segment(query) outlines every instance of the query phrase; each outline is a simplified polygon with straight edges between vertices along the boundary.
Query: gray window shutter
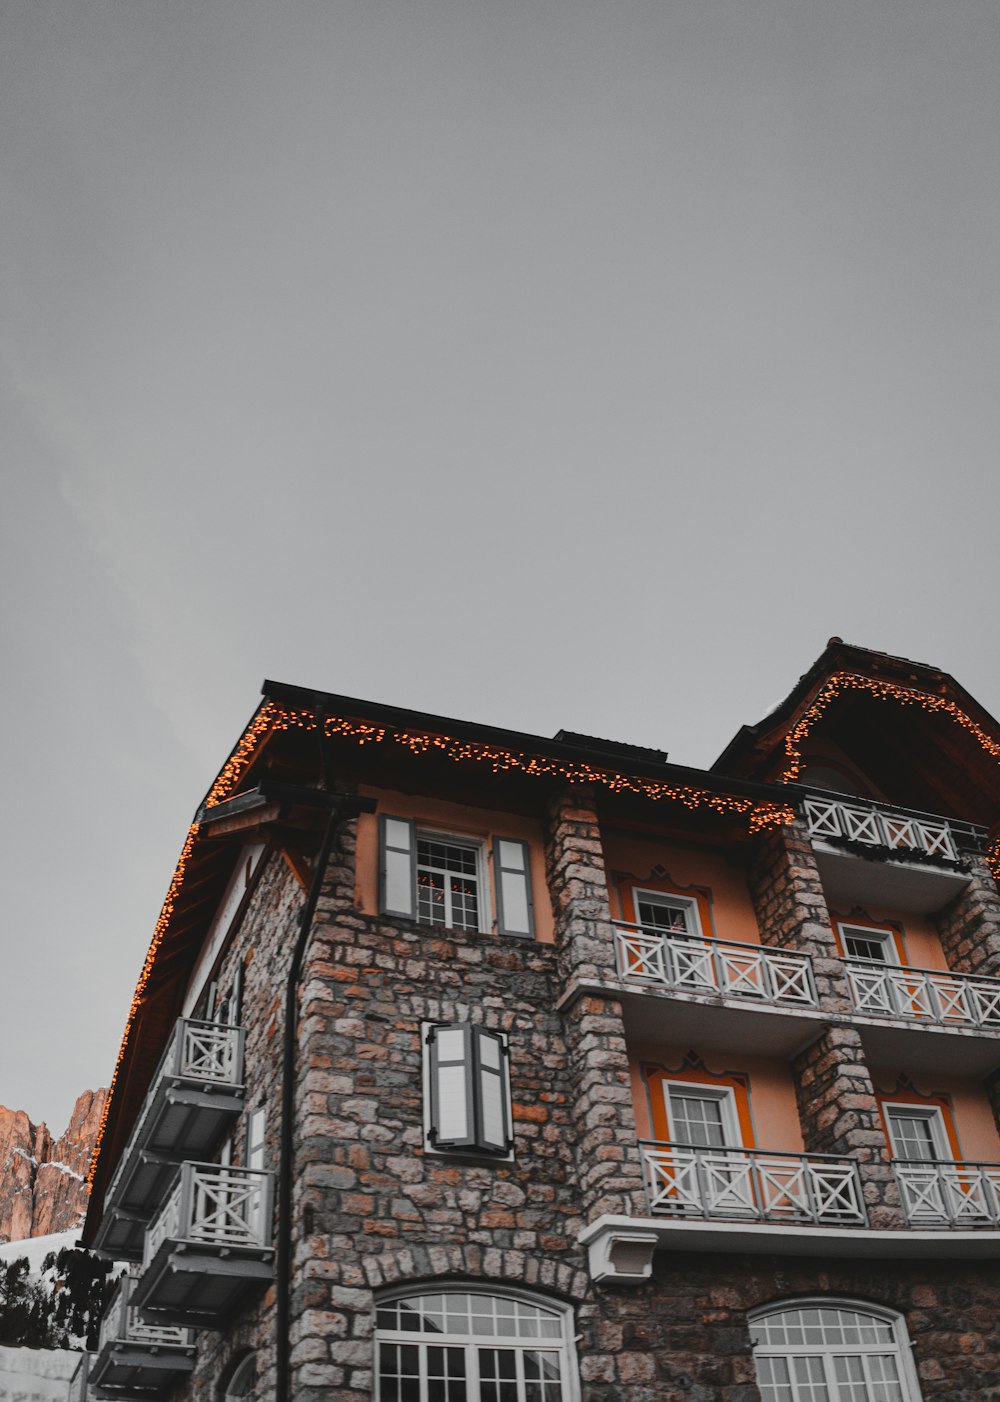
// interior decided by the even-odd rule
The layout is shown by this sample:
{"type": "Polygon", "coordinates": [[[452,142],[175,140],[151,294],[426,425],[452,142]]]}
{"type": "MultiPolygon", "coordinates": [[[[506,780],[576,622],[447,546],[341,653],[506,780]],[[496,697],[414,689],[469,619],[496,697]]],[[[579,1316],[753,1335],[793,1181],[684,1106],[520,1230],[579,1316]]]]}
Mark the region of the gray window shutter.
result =
{"type": "Polygon", "coordinates": [[[474,1082],[472,1030],[468,1023],[432,1027],[427,1034],[429,1057],[430,1121],[429,1138],[435,1148],[474,1148],[476,1144],[476,1114],[473,1099],[474,1082]]]}
{"type": "Polygon", "coordinates": [[[507,1154],[513,1146],[511,1127],[511,1112],[506,1040],[502,1034],[475,1027],[473,1032],[473,1062],[476,1110],[476,1142],[479,1149],[489,1153],[507,1154]]]}
{"type": "Polygon", "coordinates": [[[526,842],[495,836],[493,844],[494,879],[497,909],[497,933],[533,938],[535,931],[530,866],[530,850],[526,842]]]}
{"type": "Polygon", "coordinates": [[[412,918],[416,917],[416,850],[415,825],[413,821],[380,814],[379,821],[379,905],[381,913],[412,918]]]}

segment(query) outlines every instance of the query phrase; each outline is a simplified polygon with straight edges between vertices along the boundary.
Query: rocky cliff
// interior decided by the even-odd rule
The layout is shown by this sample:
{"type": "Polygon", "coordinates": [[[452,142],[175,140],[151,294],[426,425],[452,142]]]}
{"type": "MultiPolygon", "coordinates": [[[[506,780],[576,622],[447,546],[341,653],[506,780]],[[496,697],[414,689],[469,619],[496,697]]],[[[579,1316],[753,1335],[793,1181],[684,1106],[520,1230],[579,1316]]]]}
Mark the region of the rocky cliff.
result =
{"type": "Polygon", "coordinates": [[[73,1229],[82,1223],[87,1201],[85,1178],[108,1091],[85,1091],[77,1100],[66,1132],[54,1140],[45,1124],[35,1126],[23,1111],[12,1111],[0,1106],[0,1242],[19,1240],[73,1229]]]}

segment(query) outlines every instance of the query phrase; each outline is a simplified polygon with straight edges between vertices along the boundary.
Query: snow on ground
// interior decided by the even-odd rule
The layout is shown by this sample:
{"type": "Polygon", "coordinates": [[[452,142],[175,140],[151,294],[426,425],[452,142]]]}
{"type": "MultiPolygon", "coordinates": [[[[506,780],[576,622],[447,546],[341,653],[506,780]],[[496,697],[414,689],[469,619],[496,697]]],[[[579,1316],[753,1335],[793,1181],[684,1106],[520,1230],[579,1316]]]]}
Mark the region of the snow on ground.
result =
{"type": "MultiPolygon", "coordinates": [[[[63,1232],[0,1244],[0,1262],[6,1263],[27,1257],[31,1275],[41,1275],[44,1258],[50,1253],[75,1246],[79,1236],[79,1227],[63,1232]]],[[[4,1401],[0,1392],[0,1402],[4,1401]]]]}
{"type": "Polygon", "coordinates": [[[81,1353],[68,1350],[38,1350],[0,1346],[0,1402],[66,1402],[69,1382],[81,1358],[81,1353]]]}

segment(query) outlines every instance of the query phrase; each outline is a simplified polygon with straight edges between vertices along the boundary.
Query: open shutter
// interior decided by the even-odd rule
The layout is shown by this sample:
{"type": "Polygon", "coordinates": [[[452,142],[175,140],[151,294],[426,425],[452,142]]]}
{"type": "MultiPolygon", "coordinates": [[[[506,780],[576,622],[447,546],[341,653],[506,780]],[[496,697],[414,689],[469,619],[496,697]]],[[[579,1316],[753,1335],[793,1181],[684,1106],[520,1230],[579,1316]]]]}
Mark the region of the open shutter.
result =
{"type": "Polygon", "coordinates": [[[476,1111],[476,1142],[479,1149],[489,1153],[507,1154],[512,1147],[510,1092],[506,1038],[502,1035],[476,1026],[472,1029],[476,1111]]]}
{"type": "Polygon", "coordinates": [[[494,881],[496,894],[498,933],[532,938],[535,932],[528,843],[516,840],[496,837],[493,842],[494,881]]]}
{"type": "Polygon", "coordinates": [[[379,907],[382,914],[416,918],[416,850],[415,825],[413,821],[380,814],[379,823],[379,907]]]}
{"type": "Polygon", "coordinates": [[[473,1100],[473,1052],[472,1029],[468,1024],[431,1027],[427,1035],[429,1054],[430,1125],[428,1137],[434,1148],[475,1148],[476,1115],[473,1100]]]}

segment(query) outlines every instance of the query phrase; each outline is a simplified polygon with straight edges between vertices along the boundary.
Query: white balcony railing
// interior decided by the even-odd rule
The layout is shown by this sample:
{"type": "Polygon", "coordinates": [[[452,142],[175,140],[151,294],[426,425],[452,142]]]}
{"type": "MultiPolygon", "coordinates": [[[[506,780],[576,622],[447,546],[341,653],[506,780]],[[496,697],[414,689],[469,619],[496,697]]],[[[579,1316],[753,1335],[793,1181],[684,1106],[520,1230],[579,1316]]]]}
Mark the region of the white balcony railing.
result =
{"type": "Polygon", "coordinates": [[[804,810],[810,834],[816,838],[855,843],[887,849],[905,856],[914,854],[951,862],[958,862],[958,853],[951,827],[944,819],[893,811],[870,802],[853,800],[843,801],[811,794],[805,801],[804,810]]]}
{"type": "Polygon", "coordinates": [[[671,1215],[784,1223],[803,1222],[822,1224],[866,1223],[866,1217],[857,1165],[853,1161],[828,1157],[734,1148],[701,1148],[643,1140],[641,1148],[651,1212],[671,1215]]]}
{"type": "Polygon", "coordinates": [[[67,1402],[88,1402],[90,1394],[88,1385],[92,1355],[86,1352],[82,1352],[69,1384],[67,1402]]]}
{"type": "Polygon", "coordinates": [[[947,1026],[985,1028],[1000,1033],[1000,979],[868,963],[860,961],[847,961],[847,969],[855,1010],[865,1014],[947,1026]]]}
{"type": "Polygon", "coordinates": [[[164,1241],[196,1242],[220,1248],[248,1247],[267,1250],[271,1244],[271,1215],[273,1175],[268,1172],[213,1164],[188,1163],[183,1164],[176,1184],[146,1232],[143,1263],[147,1267],[164,1241]]]}
{"type": "Polygon", "coordinates": [[[113,1202],[121,1180],[134,1152],[144,1146],[157,1093],[165,1080],[187,1081],[195,1088],[238,1087],[242,1085],[244,1032],[239,1026],[179,1018],[158,1066],[128,1144],[120,1159],[105,1196],[105,1205],[113,1202]]]}
{"type": "Polygon", "coordinates": [[[711,938],[693,938],[615,921],[616,957],[620,976],[626,982],[647,985],[652,984],[684,992],[722,995],[784,1005],[816,1007],[817,998],[809,955],[711,938]]]}
{"type": "Polygon", "coordinates": [[[108,1343],[123,1342],[148,1345],[153,1348],[169,1345],[187,1346],[193,1342],[193,1331],[183,1327],[152,1325],[145,1322],[130,1302],[138,1272],[134,1267],[121,1277],[101,1321],[99,1333],[99,1349],[103,1350],[108,1343]]]}
{"type": "Polygon", "coordinates": [[[1000,1226],[1000,1164],[982,1164],[953,1162],[905,1163],[896,1161],[893,1166],[907,1220],[910,1225],[965,1226],[1000,1226]]]}

